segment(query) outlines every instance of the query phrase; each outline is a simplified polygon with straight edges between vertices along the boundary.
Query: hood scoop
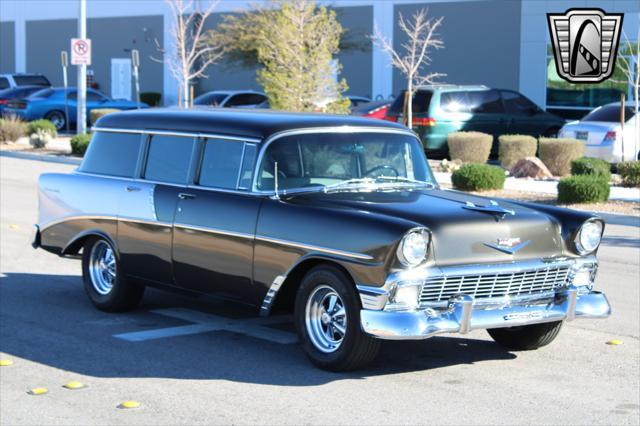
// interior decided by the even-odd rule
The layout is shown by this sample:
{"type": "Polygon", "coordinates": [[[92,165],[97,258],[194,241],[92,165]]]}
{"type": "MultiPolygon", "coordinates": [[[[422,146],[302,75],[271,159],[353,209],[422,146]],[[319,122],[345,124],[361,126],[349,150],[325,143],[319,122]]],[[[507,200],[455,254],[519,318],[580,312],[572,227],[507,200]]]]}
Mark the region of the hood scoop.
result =
{"type": "Polygon", "coordinates": [[[466,203],[463,207],[465,209],[470,210],[496,215],[496,220],[502,219],[507,215],[515,215],[515,211],[501,207],[496,201],[490,200],[488,205],[477,205],[472,202],[468,201],[466,203]]]}

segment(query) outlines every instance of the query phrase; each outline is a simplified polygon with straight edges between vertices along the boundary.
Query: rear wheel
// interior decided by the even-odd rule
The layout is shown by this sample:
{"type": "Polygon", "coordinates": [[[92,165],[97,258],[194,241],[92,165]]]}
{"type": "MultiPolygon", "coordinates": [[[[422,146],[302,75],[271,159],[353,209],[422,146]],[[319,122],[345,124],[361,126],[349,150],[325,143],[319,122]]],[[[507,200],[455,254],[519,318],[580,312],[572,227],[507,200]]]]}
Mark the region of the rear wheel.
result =
{"type": "Polygon", "coordinates": [[[120,268],[118,255],[110,242],[103,238],[97,237],[91,237],[84,244],[82,261],[84,288],[90,300],[98,309],[113,312],[130,310],[139,305],[144,293],[144,286],[128,282],[119,272],[120,268]]]}
{"type": "Polygon", "coordinates": [[[302,346],[311,361],[320,368],[333,371],[353,370],[362,367],[372,361],[377,355],[380,345],[379,341],[363,333],[360,327],[360,303],[353,285],[346,275],[337,268],[327,265],[314,268],[305,276],[297,293],[295,307],[295,323],[298,334],[302,342],[302,346]]]}
{"type": "Polygon", "coordinates": [[[497,343],[506,348],[512,350],[534,350],[549,344],[558,336],[562,326],[562,321],[554,322],[507,328],[491,329],[487,330],[489,334],[497,343]]]}
{"type": "Polygon", "coordinates": [[[44,118],[52,122],[54,125],[57,131],[61,131],[65,129],[66,125],[66,120],[65,115],[63,112],[59,111],[51,111],[46,114],[44,118]]]}

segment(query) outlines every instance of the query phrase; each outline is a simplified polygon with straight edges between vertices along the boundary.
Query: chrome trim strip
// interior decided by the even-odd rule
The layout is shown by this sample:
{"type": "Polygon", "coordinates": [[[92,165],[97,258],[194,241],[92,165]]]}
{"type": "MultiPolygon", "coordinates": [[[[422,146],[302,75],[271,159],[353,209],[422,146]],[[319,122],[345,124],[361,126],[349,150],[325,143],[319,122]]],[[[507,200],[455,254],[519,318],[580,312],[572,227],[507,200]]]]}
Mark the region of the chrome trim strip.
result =
{"type": "Polygon", "coordinates": [[[186,230],[190,230],[195,231],[215,234],[254,240],[254,235],[250,234],[232,231],[225,230],[217,228],[196,226],[182,223],[175,223],[173,227],[180,228],[186,230]]]}
{"type": "Polygon", "coordinates": [[[128,217],[122,217],[107,215],[89,215],[81,214],[75,215],[67,215],[40,225],[40,229],[42,233],[47,229],[58,224],[65,222],[77,220],[110,220],[136,223],[166,227],[172,227],[171,223],[159,221],[154,221],[128,217]]]}
{"type": "Polygon", "coordinates": [[[258,138],[233,136],[209,133],[173,131],[147,129],[128,129],[116,128],[95,127],[91,128],[93,132],[129,133],[134,134],[149,134],[154,135],[177,136],[195,137],[211,139],[222,139],[243,142],[252,142],[257,143],[262,140],[258,138]]]}
{"type": "Polygon", "coordinates": [[[286,279],[286,275],[278,275],[274,280],[265,296],[261,305],[260,312],[260,316],[268,316],[271,310],[274,301],[282,285],[286,279]]]}
{"type": "Polygon", "coordinates": [[[252,192],[262,194],[273,194],[273,191],[261,191],[257,189],[258,171],[266,151],[270,144],[283,137],[288,136],[304,134],[323,133],[379,133],[400,134],[413,136],[420,141],[419,137],[412,130],[408,129],[381,127],[345,126],[335,126],[333,127],[320,127],[293,129],[282,131],[269,136],[262,144],[255,166],[253,180],[251,187],[252,192]]]}
{"type": "Polygon", "coordinates": [[[364,254],[346,251],[319,246],[302,243],[274,238],[264,236],[260,235],[256,235],[256,240],[266,242],[282,245],[298,248],[311,251],[323,252],[324,253],[364,260],[374,260],[372,256],[364,254]]]}

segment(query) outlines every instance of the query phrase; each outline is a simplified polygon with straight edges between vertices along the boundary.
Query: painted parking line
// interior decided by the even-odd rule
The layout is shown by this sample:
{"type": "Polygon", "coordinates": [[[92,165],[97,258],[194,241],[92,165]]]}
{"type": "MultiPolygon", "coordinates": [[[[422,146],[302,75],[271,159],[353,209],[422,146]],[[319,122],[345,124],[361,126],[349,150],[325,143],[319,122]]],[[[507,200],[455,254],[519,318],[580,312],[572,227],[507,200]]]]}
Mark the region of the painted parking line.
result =
{"type": "Polygon", "coordinates": [[[192,323],[188,325],[163,328],[116,334],[113,337],[131,342],[136,342],[197,334],[215,331],[229,331],[281,344],[291,344],[297,342],[297,336],[293,333],[268,327],[269,324],[285,323],[290,320],[290,316],[240,319],[233,319],[182,308],[173,308],[169,309],[160,309],[151,311],[152,313],[171,317],[192,323]]]}

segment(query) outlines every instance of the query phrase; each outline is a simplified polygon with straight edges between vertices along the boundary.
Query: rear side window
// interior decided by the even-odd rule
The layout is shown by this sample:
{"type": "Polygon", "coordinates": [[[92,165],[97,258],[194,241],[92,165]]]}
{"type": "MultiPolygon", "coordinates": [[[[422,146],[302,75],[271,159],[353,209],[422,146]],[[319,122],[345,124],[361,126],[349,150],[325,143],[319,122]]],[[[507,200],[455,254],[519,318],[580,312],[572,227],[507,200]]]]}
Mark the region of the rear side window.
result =
{"type": "Polygon", "coordinates": [[[14,76],[14,80],[17,86],[23,86],[32,85],[43,86],[49,86],[51,85],[49,81],[46,77],[42,76],[32,75],[25,75],[23,76],[14,76]]]}
{"type": "Polygon", "coordinates": [[[261,103],[265,101],[266,97],[260,94],[240,94],[232,96],[226,103],[224,107],[234,107],[250,105],[256,105],[261,103]]]}
{"type": "Polygon", "coordinates": [[[206,139],[199,180],[199,184],[202,186],[227,189],[237,189],[244,146],[243,142],[214,139],[206,139]]]}
{"type": "MultiPolygon", "coordinates": [[[[414,95],[412,104],[413,114],[423,114],[428,112],[433,93],[434,92],[423,90],[418,90],[414,95]]],[[[404,103],[405,91],[403,91],[395,100],[389,109],[389,115],[402,115],[404,103]]]]}
{"type": "Polygon", "coordinates": [[[136,134],[101,132],[97,132],[93,137],[87,151],[79,170],[83,172],[122,177],[135,177],[136,169],[141,143],[141,135],[136,134]]]}
{"type": "Polygon", "coordinates": [[[441,95],[441,107],[444,111],[451,112],[482,113],[500,113],[504,112],[502,101],[497,90],[479,90],[477,91],[466,91],[446,92],[441,95]]]}
{"type": "MultiPolygon", "coordinates": [[[[581,121],[608,122],[613,122],[617,123],[620,122],[621,116],[621,105],[608,105],[596,109],[584,117],[581,121]]],[[[634,116],[634,112],[633,108],[625,107],[625,120],[629,120],[634,116]]]]}
{"type": "Polygon", "coordinates": [[[0,77],[0,90],[5,89],[10,87],[8,79],[4,77],[0,77]]]}
{"type": "Polygon", "coordinates": [[[186,184],[188,180],[190,166],[194,143],[194,139],[187,137],[160,135],[153,135],[150,141],[144,177],[149,180],[178,184],[186,184]]]}
{"type": "Polygon", "coordinates": [[[505,108],[507,113],[517,115],[529,115],[537,111],[538,107],[531,101],[518,93],[510,91],[501,91],[504,103],[505,108]]]}

